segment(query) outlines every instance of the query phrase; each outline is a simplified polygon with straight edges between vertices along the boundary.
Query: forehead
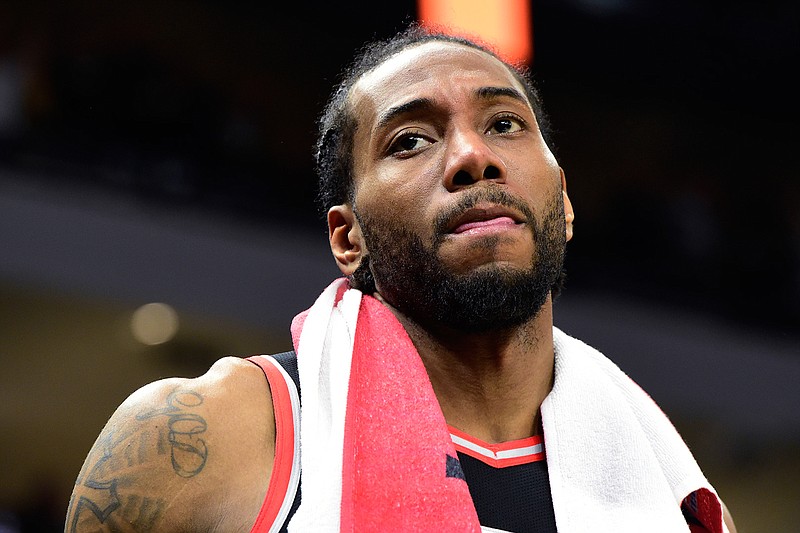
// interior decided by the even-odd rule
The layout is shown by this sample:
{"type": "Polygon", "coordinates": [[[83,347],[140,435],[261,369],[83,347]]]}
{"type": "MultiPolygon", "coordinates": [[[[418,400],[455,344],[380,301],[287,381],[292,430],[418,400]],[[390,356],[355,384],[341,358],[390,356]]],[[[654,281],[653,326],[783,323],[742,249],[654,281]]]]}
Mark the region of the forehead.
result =
{"type": "Polygon", "coordinates": [[[512,87],[523,95],[527,94],[524,88],[505,64],[496,58],[480,50],[456,43],[433,41],[408,48],[392,56],[375,68],[362,76],[354,86],[350,94],[350,103],[357,116],[362,119],[379,114],[383,110],[416,98],[427,98],[436,99],[466,93],[472,94],[478,87],[512,87]]]}

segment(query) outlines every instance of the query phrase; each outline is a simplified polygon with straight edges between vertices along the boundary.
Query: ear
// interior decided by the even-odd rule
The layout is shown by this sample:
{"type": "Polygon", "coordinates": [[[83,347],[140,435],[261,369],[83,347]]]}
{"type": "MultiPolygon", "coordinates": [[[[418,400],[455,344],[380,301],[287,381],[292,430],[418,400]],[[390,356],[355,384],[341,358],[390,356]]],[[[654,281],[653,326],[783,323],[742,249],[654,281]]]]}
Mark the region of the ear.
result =
{"type": "Polygon", "coordinates": [[[331,207],[327,215],[330,246],[338,267],[345,276],[351,275],[358,267],[362,258],[366,253],[366,248],[363,242],[360,226],[351,206],[346,204],[331,207]]]}
{"type": "Polygon", "coordinates": [[[567,193],[567,188],[565,174],[563,168],[559,168],[561,180],[564,208],[566,227],[566,241],[570,241],[573,236],[573,224],[575,217],[572,205],[567,193]]]}

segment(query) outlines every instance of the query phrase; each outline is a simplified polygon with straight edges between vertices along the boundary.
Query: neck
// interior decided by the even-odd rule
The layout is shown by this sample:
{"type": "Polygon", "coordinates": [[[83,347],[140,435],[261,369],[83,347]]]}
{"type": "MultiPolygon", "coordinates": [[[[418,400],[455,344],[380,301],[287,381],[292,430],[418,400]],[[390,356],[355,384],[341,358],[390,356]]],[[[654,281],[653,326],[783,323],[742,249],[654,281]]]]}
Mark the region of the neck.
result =
{"type": "Polygon", "coordinates": [[[486,442],[495,443],[524,438],[537,434],[539,430],[539,408],[552,387],[554,358],[552,330],[552,303],[549,298],[538,314],[523,325],[508,329],[476,333],[424,327],[385,302],[402,324],[420,354],[447,422],[458,429],[486,442]]]}

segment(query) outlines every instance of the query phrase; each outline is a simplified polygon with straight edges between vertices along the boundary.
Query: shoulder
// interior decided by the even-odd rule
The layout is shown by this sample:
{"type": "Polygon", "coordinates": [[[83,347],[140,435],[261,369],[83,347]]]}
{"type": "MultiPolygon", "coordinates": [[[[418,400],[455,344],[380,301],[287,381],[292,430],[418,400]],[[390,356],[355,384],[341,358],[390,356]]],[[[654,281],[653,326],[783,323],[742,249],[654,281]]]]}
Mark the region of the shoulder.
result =
{"type": "Polygon", "coordinates": [[[264,498],[274,456],[274,417],[269,389],[262,370],[250,362],[238,357],[226,357],[219,360],[204,374],[196,378],[167,378],[145,385],[130,395],[113,413],[90,450],[75,485],[65,526],[66,531],[96,531],[101,524],[113,530],[127,531],[133,524],[135,529],[180,530],[214,529],[210,525],[228,531],[249,530],[264,498]]]}

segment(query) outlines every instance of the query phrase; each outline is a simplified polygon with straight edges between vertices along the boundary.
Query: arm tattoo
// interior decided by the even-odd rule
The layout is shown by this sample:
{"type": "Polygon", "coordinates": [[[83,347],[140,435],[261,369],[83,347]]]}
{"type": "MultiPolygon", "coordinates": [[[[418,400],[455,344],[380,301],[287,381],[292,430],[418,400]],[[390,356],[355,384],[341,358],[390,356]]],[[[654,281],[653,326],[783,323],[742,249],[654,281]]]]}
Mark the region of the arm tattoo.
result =
{"type": "Polygon", "coordinates": [[[167,398],[167,406],[137,416],[138,421],[160,416],[166,416],[169,430],[168,439],[170,445],[173,470],[182,477],[191,477],[201,472],[206,463],[208,452],[205,442],[200,436],[207,430],[207,424],[204,418],[187,410],[202,404],[203,400],[201,395],[193,391],[179,391],[175,390],[167,398]]]}
{"type": "Polygon", "coordinates": [[[116,432],[112,430],[102,435],[83,467],[76,482],[76,493],[79,486],[82,490],[82,494],[76,498],[77,494],[73,494],[69,506],[65,531],[72,533],[78,531],[79,522],[83,520],[96,525],[98,523],[106,525],[109,531],[151,531],[166,507],[166,501],[162,499],[143,497],[133,494],[120,495],[118,488],[129,485],[129,477],[118,471],[129,467],[143,464],[148,457],[141,455],[132,460],[127,454],[114,454],[119,450],[129,450],[135,446],[139,440],[138,448],[142,449],[142,442],[149,437],[145,433],[137,434],[133,431],[116,432]],[[96,451],[99,457],[94,463],[90,460],[96,451]]]}
{"type": "MultiPolygon", "coordinates": [[[[111,426],[97,440],[76,481],[76,489],[69,503],[65,532],[76,532],[81,521],[91,522],[96,529],[98,523],[107,527],[109,531],[152,531],[167,506],[168,500],[136,494],[136,467],[149,468],[148,463],[154,456],[167,454],[167,448],[162,434],[156,435],[144,428],[118,428],[111,426]]],[[[189,478],[202,472],[208,457],[208,448],[203,438],[208,422],[201,416],[191,411],[203,403],[203,397],[195,391],[176,389],[168,395],[164,407],[147,411],[136,416],[136,420],[141,421],[163,416],[167,419],[167,439],[173,472],[182,477],[189,478]]]]}

